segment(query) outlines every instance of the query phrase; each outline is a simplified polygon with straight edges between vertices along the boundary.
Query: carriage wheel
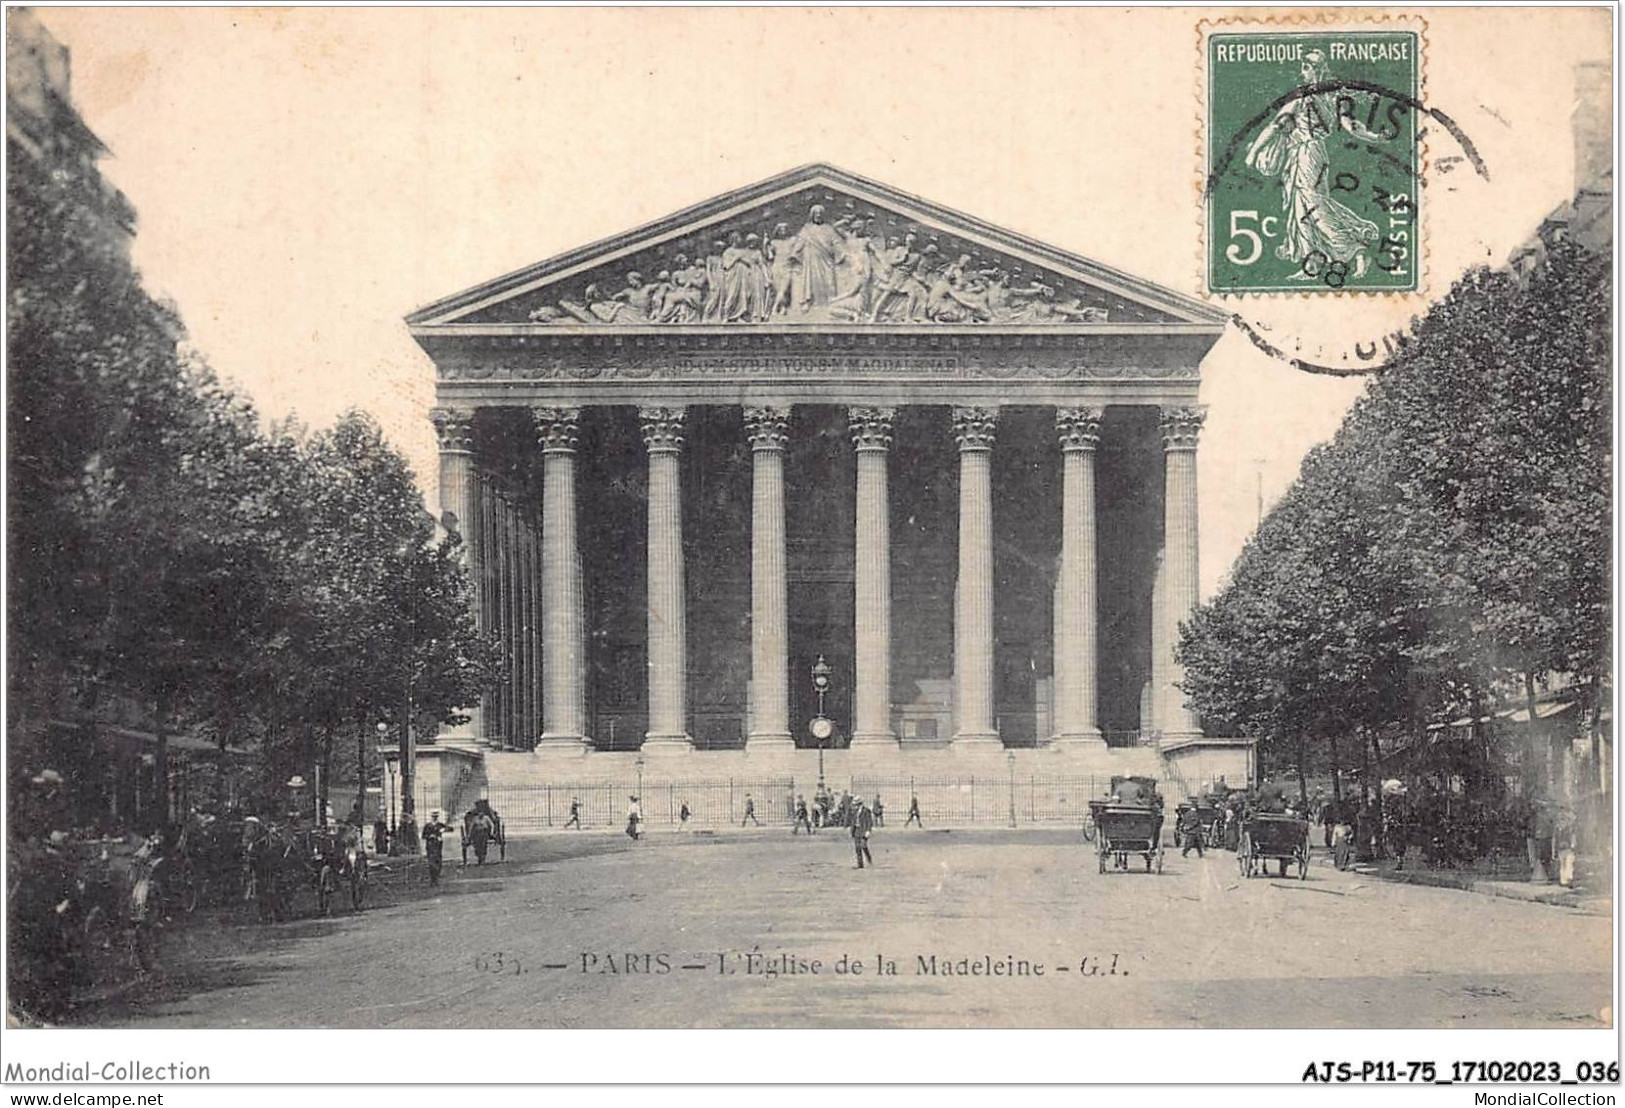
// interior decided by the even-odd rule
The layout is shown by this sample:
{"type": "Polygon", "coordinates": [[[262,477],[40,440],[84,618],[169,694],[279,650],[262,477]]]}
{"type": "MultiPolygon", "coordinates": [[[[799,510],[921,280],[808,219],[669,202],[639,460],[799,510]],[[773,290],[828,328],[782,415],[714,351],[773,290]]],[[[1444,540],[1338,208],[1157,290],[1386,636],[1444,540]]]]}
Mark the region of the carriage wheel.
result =
{"type": "Polygon", "coordinates": [[[116,960],[113,956],[114,936],[110,920],[103,909],[97,905],[87,912],[81,926],[82,943],[81,954],[84,960],[87,978],[97,979],[107,974],[111,963],[116,960]]]}
{"type": "Polygon", "coordinates": [[[176,905],[182,913],[189,916],[195,913],[200,901],[200,890],[192,872],[189,867],[181,875],[179,888],[176,897],[176,905]]]}
{"type": "Polygon", "coordinates": [[[1300,880],[1306,880],[1309,866],[1309,851],[1307,843],[1300,852],[1298,859],[1298,876],[1300,880]]]}
{"type": "Polygon", "coordinates": [[[322,916],[331,915],[331,901],[337,885],[331,866],[324,864],[321,869],[317,882],[318,906],[322,916]]]}
{"type": "Polygon", "coordinates": [[[134,927],[131,942],[136,962],[143,972],[153,972],[159,966],[161,933],[160,928],[154,924],[139,924],[134,927]]]}
{"type": "Polygon", "coordinates": [[[364,861],[359,860],[352,870],[350,881],[350,894],[352,909],[359,912],[362,908],[364,900],[367,880],[367,871],[364,861]]]}
{"type": "Polygon", "coordinates": [[[1100,874],[1105,874],[1107,865],[1107,850],[1103,841],[1097,849],[1097,857],[1100,874]]]}
{"type": "Polygon", "coordinates": [[[1156,873],[1160,875],[1163,871],[1164,852],[1163,848],[1159,845],[1156,855],[1156,873]]]}

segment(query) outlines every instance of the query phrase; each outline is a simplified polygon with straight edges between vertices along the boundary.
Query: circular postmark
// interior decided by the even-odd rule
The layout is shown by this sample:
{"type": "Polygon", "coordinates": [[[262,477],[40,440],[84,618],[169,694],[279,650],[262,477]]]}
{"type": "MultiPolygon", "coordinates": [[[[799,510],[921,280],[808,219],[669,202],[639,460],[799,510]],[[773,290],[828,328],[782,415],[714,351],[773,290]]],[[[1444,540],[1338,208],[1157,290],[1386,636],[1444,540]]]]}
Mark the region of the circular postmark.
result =
{"type": "Polygon", "coordinates": [[[1206,96],[1202,178],[1204,290],[1211,296],[1252,297],[1231,320],[1258,350],[1300,371],[1332,376],[1358,376],[1382,371],[1406,345],[1410,319],[1425,292],[1427,186],[1430,164],[1429,139],[1444,140],[1451,169],[1465,165],[1487,183],[1490,171],[1476,146],[1452,116],[1424,102],[1422,91],[1422,35],[1418,26],[1392,25],[1354,28],[1332,25],[1293,27],[1271,22],[1261,27],[1231,26],[1205,34],[1201,44],[1206,96]]]}
{"type": "Polygon", "coordinates": [[[1453,119],[1422,102],[1422,36],[1416,28],[1400,26],[1365,28],[1319,26],[1285,30],[1272,26],[1215,30],[1203,40],[1206,111],[1203,183],[1205,290],[1211,295],[1262,293],[1410,293],[1422,289],[1426,136],[1431,128],[1452,134],[1475,169],[1487,174],[1481,158],[1453,119]]]}

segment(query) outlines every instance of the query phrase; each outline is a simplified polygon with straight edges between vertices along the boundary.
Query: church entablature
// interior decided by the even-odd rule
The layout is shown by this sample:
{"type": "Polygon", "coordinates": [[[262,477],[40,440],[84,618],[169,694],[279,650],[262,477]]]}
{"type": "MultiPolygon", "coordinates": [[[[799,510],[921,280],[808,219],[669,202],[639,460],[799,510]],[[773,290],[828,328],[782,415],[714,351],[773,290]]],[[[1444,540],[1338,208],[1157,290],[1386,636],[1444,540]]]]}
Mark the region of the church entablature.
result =
{"type": "Polygon", "coordinates": [[[428,305],[407,318],[414,337],[435,362],[442,402],[520,403],[553,397],[588,403],[618,402],[648,385],[700,403],[713,393],[747,398],[766,388],[801,403],[827,392],[857,398],[913,389],[916,403],[935,403],[934,394],[1035,403],[1115,386],[1130,404],[1194,400],[1201,360],[1225,328],[1225,313],[1153,284],[831,167],[808,166],[715,199],[623,235],[574,251],[428,305]]]}

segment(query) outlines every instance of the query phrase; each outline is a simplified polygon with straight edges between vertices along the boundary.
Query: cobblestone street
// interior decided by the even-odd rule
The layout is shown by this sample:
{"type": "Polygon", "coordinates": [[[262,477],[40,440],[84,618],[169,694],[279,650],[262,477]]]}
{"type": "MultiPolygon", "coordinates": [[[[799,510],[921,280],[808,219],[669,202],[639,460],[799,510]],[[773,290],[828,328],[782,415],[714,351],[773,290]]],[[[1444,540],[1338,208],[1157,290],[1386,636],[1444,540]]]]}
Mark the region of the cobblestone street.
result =
{"type": "Polygon", "coordinates": [[[741,1026],[1584,1027],[1609,1023],[1610,918],[1454,890],[1385,883],[1316,864],[1307,878],[1241,880],[1231,854],[1167,855],[1164,874],[1097,873],[1093,850],[1071,831],[886,831],[874,836],[875,868],[856,871],[848,838],[835,830],[797,839],[779,830],[655,836],[636,843],[608,834],[555,835],[513,842],[505,864],[448,871],[444,885],[379,896],[366,912],[264,927],[226,914],[201,920],[170,937],[162,974],[81,1008],[75,1023],[159,1027],[720,1027],[741,1026]],[[837,972],[844,954],[862,973],[837,972]]]}

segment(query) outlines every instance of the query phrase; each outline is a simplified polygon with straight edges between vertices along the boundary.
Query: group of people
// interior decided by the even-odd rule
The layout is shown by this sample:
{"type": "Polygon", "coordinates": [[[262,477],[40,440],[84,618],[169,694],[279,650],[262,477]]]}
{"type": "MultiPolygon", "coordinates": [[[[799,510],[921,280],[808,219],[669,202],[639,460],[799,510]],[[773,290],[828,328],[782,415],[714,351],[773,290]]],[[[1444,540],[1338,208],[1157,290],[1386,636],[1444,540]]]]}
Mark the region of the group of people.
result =
{"type": "MultiPolygon", "coordinates": [[[[503,841],[502,820],[487,798],[480,798],[462,816],[460,829],[461,861],[466,867],[470,848],[474,852],[477,866],[484,866],[491,845],[503,841]]],[[[443,867],[444,839],[447,832],[453,830],[453,826],[442,819],[443,812],[435,808],[422,826],[421,835],[425,856],[429,866],[430,885],[438,885],[443,867]]]]}
{"type": "MultiPolygon", "coordinates": [[[[794,802],[792,834],[799,834],[803,828],[810,834],[824,827],[850,827],[856,818],[858,808],[866,805],[864,799],[844,789],[837,795],[820,785],[810,806],[803,795],[797,795],[794,802]]],[[[867,806],[876,826],[883,827],[885,810],[882,798],[877,794],[867,806]]]]}
{"type": "Polygon", "coordinates": [[[566,298],[530,312],[532,322],[604,325],[758,322],[815,317],[847,322],[1032,323],[1106,322],[1107,309],[1083,304],[1079,297],[1061,297],[1055,288],[1023,274],[1020,267],[986,263],[976,254],[947,250],[934,238],[923,242],[917,232],[883,224],[876,214],[852,212],[830,219],[824,205],[814,203],[796,234],[783,221],[760,233],[734,229],[719,233],[703,256],[680,252],[656,263],[659,269],[628,271],[621,289],[606,292],[598,283],[589,284],[578,298],[566,298]]]}

